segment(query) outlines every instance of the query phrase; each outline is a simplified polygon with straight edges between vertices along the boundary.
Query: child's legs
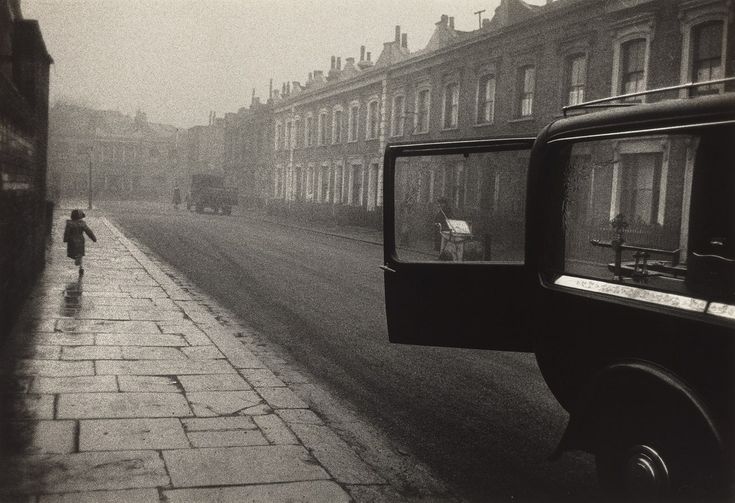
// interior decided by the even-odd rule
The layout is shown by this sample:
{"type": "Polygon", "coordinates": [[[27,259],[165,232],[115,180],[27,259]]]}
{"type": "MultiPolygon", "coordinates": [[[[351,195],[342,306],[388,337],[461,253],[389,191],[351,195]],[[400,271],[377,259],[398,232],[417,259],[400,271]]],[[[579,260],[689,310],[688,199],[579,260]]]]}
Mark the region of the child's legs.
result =
{"type": "Polygon", "coordinates": [[[78,264],[80,268],[83,268],[83,257],[79,256],[77,260],[77,266],[78,264]]]}

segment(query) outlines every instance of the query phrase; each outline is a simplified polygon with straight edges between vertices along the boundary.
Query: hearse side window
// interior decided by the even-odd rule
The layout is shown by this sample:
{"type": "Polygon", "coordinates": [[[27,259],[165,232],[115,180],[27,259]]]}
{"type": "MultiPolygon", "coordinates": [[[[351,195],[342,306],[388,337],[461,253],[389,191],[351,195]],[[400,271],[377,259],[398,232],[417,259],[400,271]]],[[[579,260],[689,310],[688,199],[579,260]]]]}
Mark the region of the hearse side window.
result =
{"type": "Polygon", "coordinates": [[[562,275],[557,284],[704,312],[708,307],[707,301],[717,300],[731,305],[735,299],[735,180],[732,143],[735,138],[734,127],[711,127],[694,134],[667,134],[577,142],[569,145],[561,173],[564,196],[561,206],[563,245],[562,275]]]}
{"type": "Polygon", "coordinates": [[[397,159],[395,170],[395,234],[398,260],[410,262],[444,261],[451,262],[524,262],[525,202],[528,152],[503,152],[403,157],[397,159]]]}

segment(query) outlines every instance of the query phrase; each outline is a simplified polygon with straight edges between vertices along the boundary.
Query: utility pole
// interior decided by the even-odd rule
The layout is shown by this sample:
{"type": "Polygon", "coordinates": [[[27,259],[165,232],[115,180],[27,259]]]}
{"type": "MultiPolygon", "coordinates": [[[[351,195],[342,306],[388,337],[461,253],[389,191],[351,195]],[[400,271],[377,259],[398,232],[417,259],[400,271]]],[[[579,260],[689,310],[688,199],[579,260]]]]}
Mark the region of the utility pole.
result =
{"type": "Polygon", "coordinates": [[[482,27],[482,12],[483,14],[486,10],[484,8],[483,10],[475,11],[474,14],[476,14],[478,17],[478,23],[480,30],[482,27]]]}
{"type": "Polygon", "coordinates": [[[93,145],[89,147],[89,154],[88,177],[88,210],[92,210],[92,163],[93,145]]]}

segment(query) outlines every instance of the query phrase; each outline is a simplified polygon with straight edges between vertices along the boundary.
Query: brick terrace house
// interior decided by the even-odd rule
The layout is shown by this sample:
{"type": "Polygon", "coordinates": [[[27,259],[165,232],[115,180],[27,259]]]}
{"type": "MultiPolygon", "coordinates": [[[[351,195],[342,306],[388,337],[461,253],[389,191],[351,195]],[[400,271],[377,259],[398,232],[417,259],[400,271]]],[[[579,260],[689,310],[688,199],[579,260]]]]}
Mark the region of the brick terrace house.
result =
{"type": "MultiPolygon", "coordinates": [[[[561,116],[563,106],[588,100],[688,82],[733,75],[733,4],[731,0],[605,0],[557,0],[538,7],[519,0],[503,0],[491,19],[484,19],[481,28],[466,33],[455,29],[452,17],[442,16],[425,48],[410,52],[405,34],[397,26],[395,40],[386,43],[374,64],[363,50],[358,64],[348,57],[344,68],[337,57],[326,76],[315,70],[303,86],[295,81],[274,95],[273,172],[268,204],[272,211],[310,218],[336,218],[344,222],[380,224],[382,203],[382,154],[386,143],[512,135],[534,135],[546,124],[561,116]]],[[[666,241],[663,228],[680,226],[685,163],[667,161],[680,148],[652,142],[616,146],[616,165],[592,180],[589,226],[607,229],[612,216],[623,211],[642,233],[662,234],[656,239],[666,241]]],[[[410,190],[415,192],[415,211],[430,213],[438,197],[447,197],[457,216],[473,220],[502,215],[509,226],[523,217],[515,188],[524,174],[499,167],[458,164],[423,166],[421,174],[404,170],[397,183],[400,199],[410,190]]],[[[684,91],[635,99],[649,101],[684,97],[684,91]]],[[[720,84],[698,91],[706,93],[731,91],[720,84]]]]}
{"type": "Polygon", "coordinates": [[[262,207],[265,203],[265,196],[272,192],[271,177],[271,168],[273,152],[272,141],[273,117],[270,99],[266,104],[261,103],[259,98],[253,96],[250,108],[242,108],[236,113],[226,113],[224,120],[224,171],[227,177],[239,190],[240,204],[246,207],[262,207]]]}

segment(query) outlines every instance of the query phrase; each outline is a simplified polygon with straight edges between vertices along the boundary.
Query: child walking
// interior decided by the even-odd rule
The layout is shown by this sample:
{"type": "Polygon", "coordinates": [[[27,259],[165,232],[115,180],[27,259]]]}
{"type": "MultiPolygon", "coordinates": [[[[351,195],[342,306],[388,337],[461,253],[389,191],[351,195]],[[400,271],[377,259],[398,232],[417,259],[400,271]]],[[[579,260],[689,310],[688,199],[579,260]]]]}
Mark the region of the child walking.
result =
{"type": "Polygon", "coordinates": [[[76,209],[71,211],[71,219],[66,221],[66,225],[63,239],[67,246],[67,256],[75,260],[75,265],[79,266],[79,275],[84,275],[83,262],[83,257],[85,254],[85,243],[84,232],[95,242],[97,241],[96,237],[92,231],[83,220],[85,216],[81,210],[76,209]]]}

